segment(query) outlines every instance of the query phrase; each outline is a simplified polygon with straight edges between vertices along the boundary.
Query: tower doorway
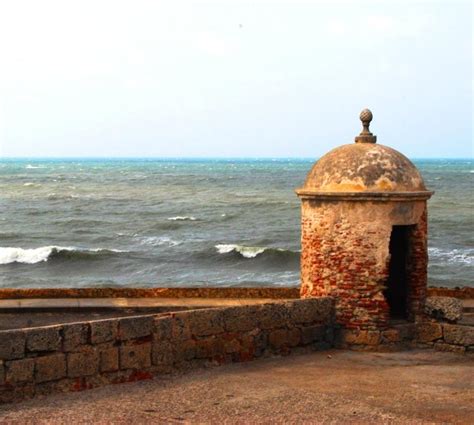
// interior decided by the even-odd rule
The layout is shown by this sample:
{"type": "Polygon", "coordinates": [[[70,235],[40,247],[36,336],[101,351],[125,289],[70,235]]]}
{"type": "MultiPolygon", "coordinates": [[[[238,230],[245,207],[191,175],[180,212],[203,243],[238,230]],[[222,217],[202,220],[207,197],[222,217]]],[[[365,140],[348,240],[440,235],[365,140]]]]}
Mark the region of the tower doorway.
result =
{"type": "Polygon", "coordinates": [[[407,305],[408,289],[408,281],[407,264],[409,245],[409,235],[411,226],[399,226],[395,225],[392,229],[389,246],[390,257],[389,270],[389,274],[384,294],[390,309],[390,319],[408,319],[407,305]]]}

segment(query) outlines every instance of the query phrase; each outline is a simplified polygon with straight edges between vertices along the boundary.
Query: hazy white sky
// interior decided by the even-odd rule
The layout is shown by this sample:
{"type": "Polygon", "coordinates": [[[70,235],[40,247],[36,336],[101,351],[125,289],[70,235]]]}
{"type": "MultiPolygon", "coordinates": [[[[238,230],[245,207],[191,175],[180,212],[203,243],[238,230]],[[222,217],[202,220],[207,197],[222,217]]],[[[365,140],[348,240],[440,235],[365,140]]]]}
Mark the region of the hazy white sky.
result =
{"type": "Polygon", "coordinates": [[[380,143],[389,145],[412,157],[465,157],[473,155],[472,126],[472,7],[470,1],[418,2],[379,2],[217,1],[212,3],[169,1],[84,1],[0,1],[0,156],[226,156],[315,157],[340,144],[351,142],[360,129],[358,113],[368,105],[374,113],[372,129],[380,143]]]}

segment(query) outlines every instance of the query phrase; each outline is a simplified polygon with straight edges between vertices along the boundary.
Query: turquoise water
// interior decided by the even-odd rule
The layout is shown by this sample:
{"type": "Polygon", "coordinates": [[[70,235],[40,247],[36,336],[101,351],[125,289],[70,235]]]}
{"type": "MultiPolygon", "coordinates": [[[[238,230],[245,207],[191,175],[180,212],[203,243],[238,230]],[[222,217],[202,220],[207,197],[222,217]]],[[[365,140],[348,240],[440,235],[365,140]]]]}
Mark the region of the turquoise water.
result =
{"type": "MultiPolygon", "coordinates": [[[[222,159],[190,160],[155,159],[76,159],[24,160],[0,160],[0,287],[159,286],[222,286],[297,285],[299,280],[300,202],[294,192],[303,182],[315,159],[222,159]]],[[[474,258],[473,229],[473,164],[471,160],[415,160],[429,189],[437,191],[429,203],[429,281],[431,285],[456,286],[473,285],[474,258]]]]}

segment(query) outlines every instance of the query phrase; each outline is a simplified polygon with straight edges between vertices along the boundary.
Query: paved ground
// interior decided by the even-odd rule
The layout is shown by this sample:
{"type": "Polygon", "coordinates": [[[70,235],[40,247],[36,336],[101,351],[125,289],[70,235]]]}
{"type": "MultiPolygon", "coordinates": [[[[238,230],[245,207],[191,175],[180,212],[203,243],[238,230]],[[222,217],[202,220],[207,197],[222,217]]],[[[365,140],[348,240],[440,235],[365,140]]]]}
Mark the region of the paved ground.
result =
{"type": "Polygon", "coordinates": [[[474,424],[474,357],[425,350],[399,353],[362,353],[343,351],[333,351],[266,359],[244,364],[236,364],[194,372],[186,375],[129,384],[116,385],[79,393],[60,394],[16,404],[0,407],[0,424],[85,424],[204,423],[266,423],[403,424],[419,424],[442,423],[474,424]]]}

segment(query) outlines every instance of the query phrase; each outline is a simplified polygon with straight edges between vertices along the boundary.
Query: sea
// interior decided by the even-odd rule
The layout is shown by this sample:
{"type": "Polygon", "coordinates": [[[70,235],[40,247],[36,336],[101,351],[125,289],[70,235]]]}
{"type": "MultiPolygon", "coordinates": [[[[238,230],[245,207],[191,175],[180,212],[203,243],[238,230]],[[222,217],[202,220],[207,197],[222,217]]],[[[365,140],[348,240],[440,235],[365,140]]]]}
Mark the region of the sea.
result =
{"type": "MultiPolygon", "coordinates": [[[[300,202],[293,190],[302,184],[315,159],[0,159],[0,287],[24,288],[53,287],[160,287],[298,286],[299,282],[300,234],[300,202]]],[[[473,193],[474,165],[471,159],[419,159],[414,161],[424,177],[427,187],[436,192],[429,202],[429,284],[435,286],[474,286],[474,222],[473,193]]]]}

